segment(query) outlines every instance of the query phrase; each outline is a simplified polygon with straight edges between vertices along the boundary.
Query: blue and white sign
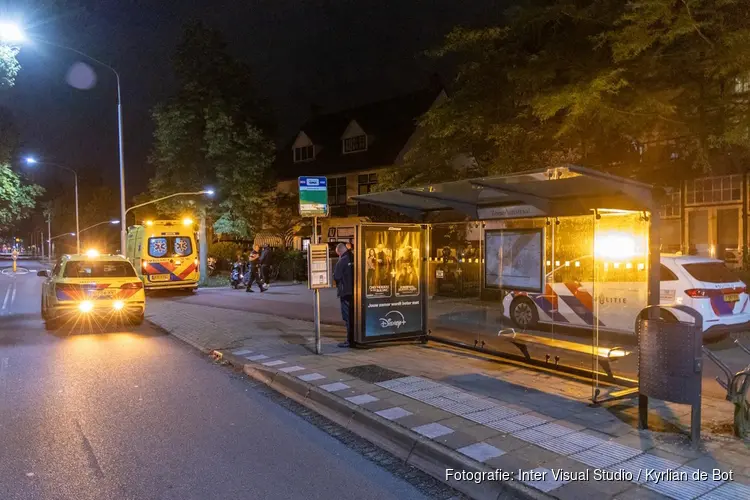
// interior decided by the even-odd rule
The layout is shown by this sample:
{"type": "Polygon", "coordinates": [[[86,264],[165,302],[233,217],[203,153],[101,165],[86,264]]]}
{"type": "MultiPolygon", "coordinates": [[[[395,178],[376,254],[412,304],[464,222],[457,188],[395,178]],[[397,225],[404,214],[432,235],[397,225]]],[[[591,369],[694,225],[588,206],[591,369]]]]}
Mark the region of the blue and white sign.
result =
{"type": "Polygon", "coordinates": [[[321,216],[327,215],[328,209],[327,178],[323,177],[302,176],[298,178],[299,184],[299,197],[300,215],[304,217],[321,216]]]}

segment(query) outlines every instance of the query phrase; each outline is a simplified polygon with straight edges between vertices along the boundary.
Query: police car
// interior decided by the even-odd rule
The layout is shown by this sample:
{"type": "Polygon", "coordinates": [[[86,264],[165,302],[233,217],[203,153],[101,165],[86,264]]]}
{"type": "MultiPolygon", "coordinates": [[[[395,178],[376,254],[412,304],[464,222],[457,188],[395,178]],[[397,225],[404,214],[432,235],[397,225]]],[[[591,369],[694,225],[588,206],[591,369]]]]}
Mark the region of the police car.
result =
{"type": "Polygon", "coordinates": [[[41,313],[47,329],[53,330],[64,324],[74,325],[94,318],[97,322],[126,322],[137,325],[143,322],[145,310],[145,295],[142,282],[139,278],[132,264],[122,256],[100,255],[96,252],[91,251],[86,254],[63,256],[53,269],[39,271],[38,275],[46,278],[42,288],[41,305],[41,313]]]}
{"type": "MultiPolygon", "coordinates": [[[[597,325],[601,330],[630,334],[634,333],[638,315],[647,302],[647,284],[644,276],[637,273],[645,273],[645,265],[621,263],[616,270],[610,265],[608,274],[600,271],[601,280],[594,285],[591,272],[588,280],[575,279],[569,272],[565,280],[552,279],[552,273],[547,274],[544,293],[512,291],[504,299],[504,315],[521,329],[533,329],[541,323],[577,328],[592,329],[597,325]]],[[[720,260],[694,256],[662,255],[660,270],[660,304],[665,305],[679,304],[692,308],[703,317],[704,340],[721,339],[730,333],[750,330],[750,300],[745,283],[720,260]]],[[[692,322],[687,315],[675,312],[671,319],[692,322]]],[[[575,264],[586,267],[582,259],[575,264]]]]}

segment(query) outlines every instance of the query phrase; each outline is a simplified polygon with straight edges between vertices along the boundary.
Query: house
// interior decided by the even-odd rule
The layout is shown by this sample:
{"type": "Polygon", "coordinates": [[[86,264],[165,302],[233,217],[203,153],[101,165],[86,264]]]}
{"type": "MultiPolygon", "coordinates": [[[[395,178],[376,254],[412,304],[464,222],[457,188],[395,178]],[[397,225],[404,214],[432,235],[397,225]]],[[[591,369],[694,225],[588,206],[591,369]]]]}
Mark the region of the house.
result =
{"type": "MultiPolygon", "coordinates": [[[[375,208],[367,206],[358,207],[350,198],[356,195],[369,193],[377,183],[379,173],[389,167],[399,164],[408,150],[416,130],[418,118],[447,95],[435,80],[430,87],[403,95],[332,113],[314,114],[277,154],[275,167],[279,180],[277,187],[279,192],[298,194],[298,176],[326,176],[328,184],[329,217],[319,219],[321,242],[349,241],[354,238],[355,225],[374,215],[375,208]]],[[[312,227],[308,226],[298,233],[296,246],[302,246],[301,239],[309,239],[312,227]]]]}

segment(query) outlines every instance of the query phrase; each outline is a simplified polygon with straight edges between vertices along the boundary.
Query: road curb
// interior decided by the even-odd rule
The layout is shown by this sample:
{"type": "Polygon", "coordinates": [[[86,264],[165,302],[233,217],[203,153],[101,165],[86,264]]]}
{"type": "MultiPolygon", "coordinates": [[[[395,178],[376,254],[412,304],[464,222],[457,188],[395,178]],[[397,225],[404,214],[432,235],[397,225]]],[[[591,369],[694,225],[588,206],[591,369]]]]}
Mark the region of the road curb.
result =
{"type": "Polygon", "coordinates": [[[149,323],[156,329],[164,332],[169,335],[173,336],[186,343],[205,354],[211,354],[218,351],[204,347],[200,345],[196,342],[180,334],[175,331],[170,330],[156,322],[146,317],[145,321],[149,323]]]}
{"type": "Polygon", "coordinates": [[[447,447],[434,442],[414,432],[316,386],[300,380],[296,377],[262,365],[248,362],[235,356],[213,351],[214,355],[236,366],[241,366],[245,374],[336,423],[446,484],[472,498],[480,500],[497,500],[511,497],[537,500],[554,498],[519,482],[513,481],[485,481],[481,482],[446,480],[446,469],[471,472],[491,472],[495,470],[447,447]]]}

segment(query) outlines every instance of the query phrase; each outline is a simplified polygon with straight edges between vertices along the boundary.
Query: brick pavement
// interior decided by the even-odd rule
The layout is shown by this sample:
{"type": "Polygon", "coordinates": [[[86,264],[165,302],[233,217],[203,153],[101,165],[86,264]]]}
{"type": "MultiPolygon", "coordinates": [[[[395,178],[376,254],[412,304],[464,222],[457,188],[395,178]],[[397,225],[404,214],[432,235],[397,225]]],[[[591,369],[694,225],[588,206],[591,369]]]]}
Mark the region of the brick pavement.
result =
{"type": "Polygon", "coordinates": [[[634,402],[621,402],[604,407],[590,408],[591,385],[491,360],[482,354],[455,349],[438,343],[392,346],[358,350],[339,350],[334,344],[344,338],[342,327],[324,326],[323,357],[312,354],[312,324],[274,316],[182,303],[177,307],[169,301],[151,300],[146,318],[197,348],[221,351],[245,363],[255,363],[281,372],[319,388],[492,468],[545,472],[544,481],[537,477],[524,482],[539,491],[558,498],[579,498],[587,494],[602,498],[750,498],[750,444],[723,434],[731,420],[732,405],[716,400],[704,401],[704,440],[700,450],[691,450],[683,433],[689,424],[689,407],[653,401],[650,420],[660,432],[636,430],[634,402]],[[711,475],[714,468],[733,473],[733,481],[697,481],[690,478],[700,470],[711,475]],[[555,480],[551,471],[589,472],[588,480],[555,480]],[[620,475],[609,481],[595,481],[593,470],[611,471],[620,475]],[[675,471],[671,480],[660,481],[645,472],[652,469],[658,472],[675,471]],[[689,477],[680,481],[683,472],[689,477]]]}

